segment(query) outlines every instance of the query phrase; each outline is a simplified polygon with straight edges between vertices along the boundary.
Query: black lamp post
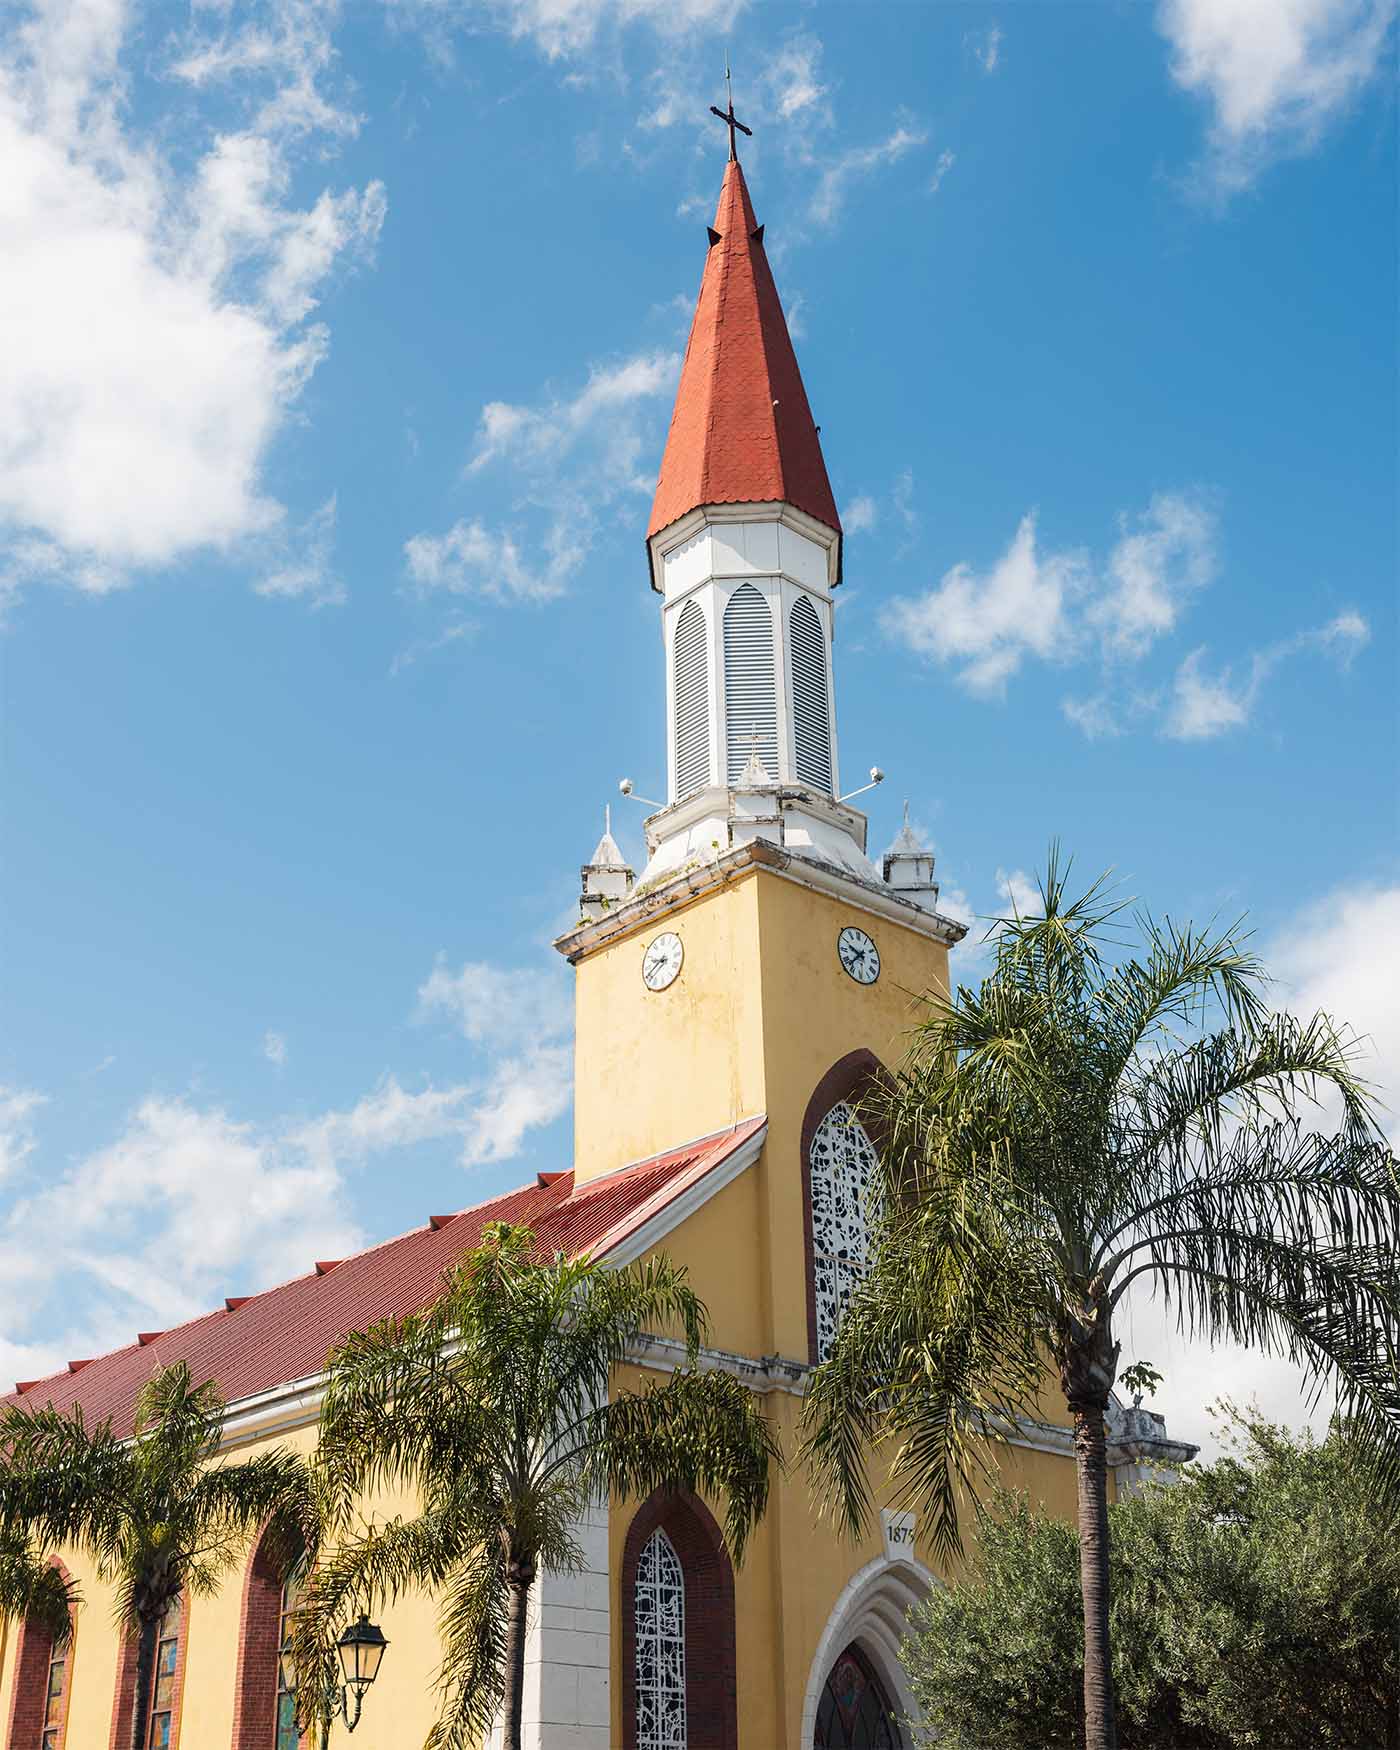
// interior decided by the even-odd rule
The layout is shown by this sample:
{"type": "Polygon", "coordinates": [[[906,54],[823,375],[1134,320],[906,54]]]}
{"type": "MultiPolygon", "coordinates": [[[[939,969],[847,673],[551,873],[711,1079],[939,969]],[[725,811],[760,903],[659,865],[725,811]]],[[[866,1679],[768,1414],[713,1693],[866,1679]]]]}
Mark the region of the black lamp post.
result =
{"type": "Polygon", "coordinates": [[[322,1734],[322,1750],[328,1746],[331,1720],[337,1713],[344,1719],[348,1732],[353,1732],[359,1721],[365,1692],[376,1679],[382,1658],[388,1644],[381,1630],[362,1613],[357,1621],[347,1627],[338,1639],[337,1648],[343,1681],[340,1685],[331,1685],[327,1698],[327,1709],[322,1734]]]}

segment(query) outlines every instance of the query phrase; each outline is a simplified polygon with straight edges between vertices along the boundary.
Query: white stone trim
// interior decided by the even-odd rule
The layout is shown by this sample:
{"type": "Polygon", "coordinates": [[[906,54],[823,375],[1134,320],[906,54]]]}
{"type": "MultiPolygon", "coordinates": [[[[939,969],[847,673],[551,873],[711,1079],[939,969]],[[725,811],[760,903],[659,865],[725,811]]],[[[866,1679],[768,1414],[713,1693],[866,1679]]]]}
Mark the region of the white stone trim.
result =
{"type": "Polygon", "coordinates": [[[826,554],[828,587],[835,587],[841,580],[841,536],[837,531],[783,500],[751,502],[703,505],[687,513],[649,538],[648,549],[652,586],[658,593],[665,593],[664,570],[665,557],[707,527],[750,522],[776,522],[788,527],[823,549],[826,554]]]}
{"type": "Polygon", "coordinates": [[[786,879],[838,899],[851,908],[902,925],[951,946],[964,938],[968,926],[946,916],[928,911],[874,882],[764,841],[754,841],[681,868],[610,911],[605,918],[584,923],[555,939],[554,947],[572,963],[618,939],[651,925],[657,917],[667,915],[726,885],[742,879],[761,866],[786,879]]]}
{"type": "Polygon", "coordinates": [[[812,1659],[804,1697],[799,1745],[805,1748],[814,1742],[817,1709],[828,1674],[839,1656],[853,1641],[868,1658],[894,1702],[900,1718],[901,1736],[907,1738],[909,1721],[918,1729],[919,1709],[898,1654],[909,1610],[929,1595],[938,1582],[932,1572],[914,1558],[883,1553],[864,1566],[849,1581],[837,1599],[812,1659]]]}

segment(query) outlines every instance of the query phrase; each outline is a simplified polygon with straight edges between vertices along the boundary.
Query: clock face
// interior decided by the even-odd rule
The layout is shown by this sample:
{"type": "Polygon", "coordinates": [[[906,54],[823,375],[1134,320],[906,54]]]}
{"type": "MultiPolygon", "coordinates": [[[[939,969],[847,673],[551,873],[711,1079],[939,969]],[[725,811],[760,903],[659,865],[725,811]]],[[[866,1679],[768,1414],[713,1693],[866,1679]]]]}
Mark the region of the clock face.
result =
{"type": "Polygon", "coordinates": [[[647,947],[644,954],[642,972],[644,983],[649,990],[660,991],[672,984],[680,972],[683,959],[682,941],[676,933],[668,932],[657,936],[647,947]]]}
{"type": "Polygon", "coordinates": [[[842,967],[859,984],[872,985],[879,976],[881,965],[879,953],[875,943],[867,933],[853,925],[842,929],[838,937],[838,954],[842,967]]]}

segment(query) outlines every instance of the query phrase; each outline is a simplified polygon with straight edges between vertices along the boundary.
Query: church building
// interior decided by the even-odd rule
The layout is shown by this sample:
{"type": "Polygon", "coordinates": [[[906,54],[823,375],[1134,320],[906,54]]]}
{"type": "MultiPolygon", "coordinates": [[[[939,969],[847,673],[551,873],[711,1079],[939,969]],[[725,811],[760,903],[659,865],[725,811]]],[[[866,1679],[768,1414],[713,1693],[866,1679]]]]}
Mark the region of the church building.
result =
{"type": "MultiPolygon", "coordinates": [[[[842,525],[743,168],[732,155],[726,168],[646,538],[649,584],[659,600],[666,680],[667,802],[646,818],[646,867],[634,872],[607,830],[583,869],[579,922],[554,944],[575,970],[574,1156],[535,1181],[250,1297],[233,1295],[201,1318],[19,1387],[8,1402],[72,1409],[129,1433],[134,1395],[155,1369],[182,1359],[227,1398],[226,1450],[242,1457],[281,1443],[311,1452],[327,1353],[346,1332],[425,1305],[489,1220],[529,1224],[542,1249],[622,1264],[662,1250],[686,1268],[712,1319],[703,1365],[732,1372],[758,1397],[786,1453],[795,1454],[803,1394],[863,1267],[880,1193],[877,1152],[854,1110],[873,1074],[898,1062],[923,993],[948,990],[948,956],[966,928],[939,911],[933,856],[907,826],[882,855],[871,854],[865,816],[843,791],[837,732],[833,605],[844,574],[842,525]]],[[[525,1740],[535,1750],[912,1750],[914,1704],[897,1655],[908,1609],[944,1578],[927,1566],[914,1517],[888,1510],[859,1545],[818,1519],[802,1467],[790,1463],[739,1568],[725,1550],[713,1502],[672,1496],[610,1501],[583,1526],[586,1571],[538,1578],[526,1660],[525,1740]]],[[[151,1750],[296,1750],[281,1661],[286,1575],[257,1547],[216,1597],[192,1599],[167,1623],[154,1678],[151,1750]]],[[[14,1750],[125,1750],[136,1681],[134,1650],[114,1628],[111,1596],[84,1561],[66,1556],[83,1597],[71,1646],[57,1653],[33,1630],[9,1626],[0,1667],[0,1744],[14,1750]]],[[[390,1645],[354,1741],[370,1750],[414,1750],[434,1719],[438,1647],[433,1600],[412,1596],[378,1617],[390,1645]]],[[[1005,1481],[1068,1518],[1075,1513],[1075,1469],[1064,1405],[1047,1391],[1043,1421],[1023,1423],[998,1459],[1005,1481]]],[[[1112,1492],[1133,1488],[1149,1465],[1190,1456],[1147,1411],[1111,1412],[1112,1492]]],[[[645,1339],[622,1371],[633,1384],[684,1360],[678,1342],[645,1339]]]]}

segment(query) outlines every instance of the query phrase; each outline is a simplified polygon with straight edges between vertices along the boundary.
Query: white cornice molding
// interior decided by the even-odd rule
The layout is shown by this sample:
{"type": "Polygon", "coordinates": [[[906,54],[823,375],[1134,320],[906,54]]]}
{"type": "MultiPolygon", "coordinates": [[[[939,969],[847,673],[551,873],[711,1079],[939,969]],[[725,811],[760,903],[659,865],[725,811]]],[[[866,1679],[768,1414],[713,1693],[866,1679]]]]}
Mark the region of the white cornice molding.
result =
{"type": "Polygon", "coordinates": [[[840,584],[842,538],[839,532],[785,501],[757,501],[702,505],[688,512],[647,539],[653,591],[664,595],[663,567],[665,557],[706,527],[758,522],[780,522],[824,549],[827,555],[828,587],[833,588],[840,584]]]}
{"type": "Polygon", "coordinates": [[[967,925],[925,909],[878,884],[765,841],[755,841],[726,852],[658,883],[604,914],[560,935],[552,945],[572,963],[727,885],[733,884],[763,869],[860,910],[952,946],[967,934],[967,925]]]}

